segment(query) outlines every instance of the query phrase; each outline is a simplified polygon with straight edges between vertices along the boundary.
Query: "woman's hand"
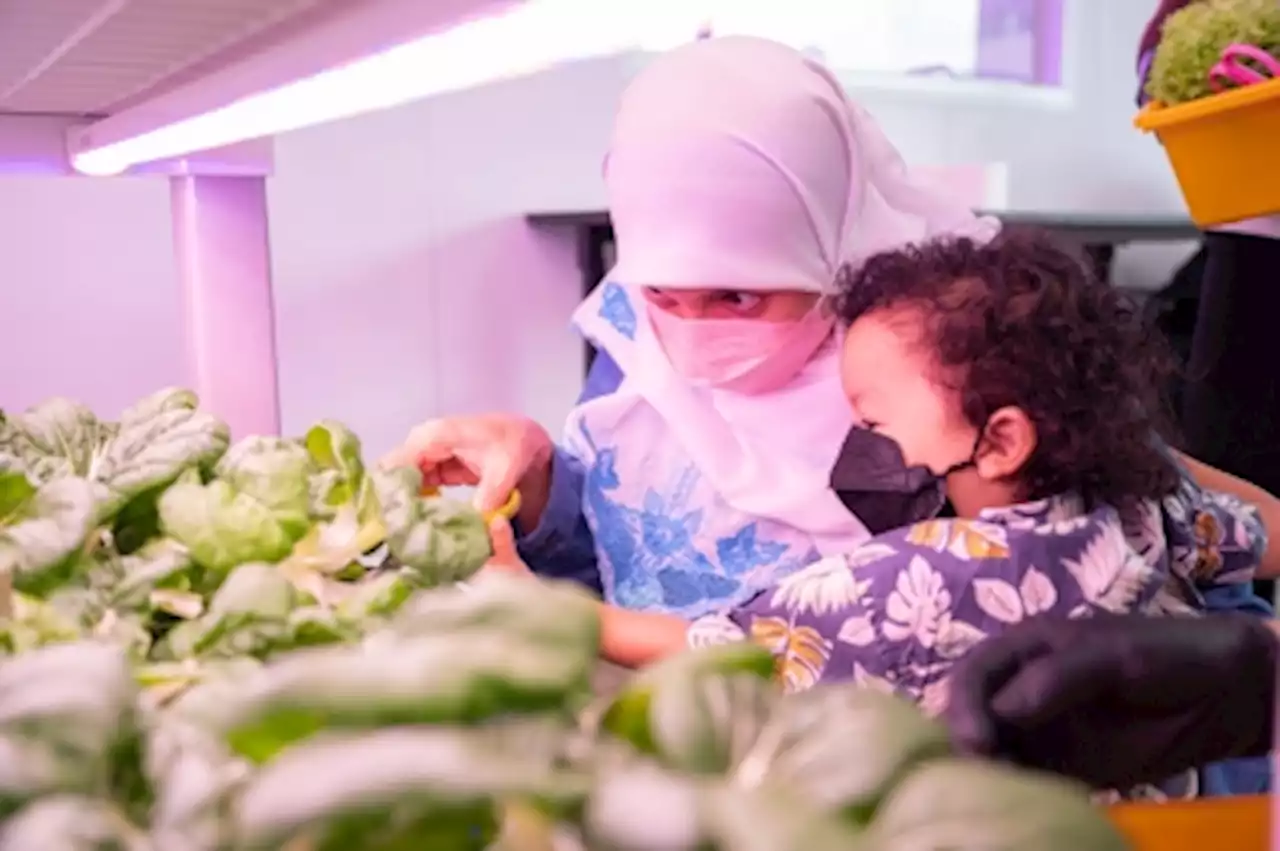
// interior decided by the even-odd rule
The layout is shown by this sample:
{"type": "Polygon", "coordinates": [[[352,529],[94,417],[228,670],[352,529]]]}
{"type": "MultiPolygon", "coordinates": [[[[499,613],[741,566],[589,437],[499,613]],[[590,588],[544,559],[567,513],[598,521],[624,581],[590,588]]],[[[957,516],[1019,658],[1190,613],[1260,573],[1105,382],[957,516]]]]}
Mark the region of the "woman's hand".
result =
{"type": "Polygon", "coordinates": [[[555,448],[547,432],[531,419],[513,415],[486,415],[429,420],[415,427],[402,445],[383,458],[384,466],[416,466],[422,473],[424,487],[471,485],[476,486],[475,505],[481,511],[487,513],[498,510],[517,488],[521,494],[521,508],[516,518],[523,530],[534,530],[539,523],[549,495],[551,459],[555,448]]]}
{"type": "Polygon", "coordinates": [[[509,522],[499,514],[490,523],[489,529],[493,554],[481,570],[482,575],[503,574],[533,578],[534,574],[519,556],[516,548],[513,531],[509,522]]]}

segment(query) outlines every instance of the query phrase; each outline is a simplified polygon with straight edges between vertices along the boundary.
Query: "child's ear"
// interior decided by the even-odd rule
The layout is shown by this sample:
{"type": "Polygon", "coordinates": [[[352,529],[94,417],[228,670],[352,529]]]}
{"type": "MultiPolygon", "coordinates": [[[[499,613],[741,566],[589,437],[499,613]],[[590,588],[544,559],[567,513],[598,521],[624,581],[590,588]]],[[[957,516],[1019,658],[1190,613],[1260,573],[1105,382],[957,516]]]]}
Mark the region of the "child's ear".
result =
{"type": "Polygon", "coordinates": [[[1038,438],[1036,428],[1025,412],[1017,407],[1009,406],[997,410],[988,420],[976,452],[976,468],[981,477],[988,480],[995,480],[1013,477],[1020,472],[1035,450],[1038,438]]]}

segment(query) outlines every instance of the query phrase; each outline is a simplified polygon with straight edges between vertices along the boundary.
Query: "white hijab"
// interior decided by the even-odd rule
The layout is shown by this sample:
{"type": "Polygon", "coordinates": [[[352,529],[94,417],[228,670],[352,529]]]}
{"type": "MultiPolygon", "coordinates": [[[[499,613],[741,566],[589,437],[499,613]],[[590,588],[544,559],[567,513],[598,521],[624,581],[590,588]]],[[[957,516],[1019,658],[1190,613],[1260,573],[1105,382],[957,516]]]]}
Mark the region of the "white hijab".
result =
{"type": "Polygon", "coordinates": [[[831,292],[839,269],[878,252],[944,234],[991,238],[999,225],[913,181],[900,156],[867,112],[849,100],[831,72],[793,49],[765,39],[733,36],[702,40],[658,57],[636,78],[623,96],[604,168],[618,258],[606,281],[622,286],[639,320],[625,341],[608,318],[609,287],[600,287],[574,313],[575,326],[616,361],[625,378],[617,394],[581,405],[570,418],[570,430],[595,407],[624,405],[642,400],[655,409],[726,503],[745,513],[780,521],[812,536],[821,552],[848,548],[866,535],[829,490],[829,471],[853,418],[840,387],[838,340],[824,348],[788,387],[755,397],[693,386],[672,369],[647,320],[640,287],[831,292]]]}

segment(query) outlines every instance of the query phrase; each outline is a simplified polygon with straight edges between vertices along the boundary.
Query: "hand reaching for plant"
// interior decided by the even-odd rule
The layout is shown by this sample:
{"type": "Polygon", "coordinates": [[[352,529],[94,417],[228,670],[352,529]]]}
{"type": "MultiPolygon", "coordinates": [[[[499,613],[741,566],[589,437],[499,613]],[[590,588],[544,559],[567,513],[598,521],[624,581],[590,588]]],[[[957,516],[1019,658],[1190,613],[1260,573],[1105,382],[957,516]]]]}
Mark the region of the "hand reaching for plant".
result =
{"type": "Polygon", "coordinates": [[[511,415],[488,415],[430,420],[415,427],[402,445],[383,458],[382,465],[391,467],[412,466],[422,471],[424,488],[431,489],[462,485],[475,487],[474,507],[485,513],[501,510],[515,489],[522,495],[518,521],[525,530],[537,528],[548,497],[554,447],[545,430],[530,419],[511,415]]]}
{"type": "Polygon", "coordinates": [[[500,514],[494,516],[489,525],[489,530],[493,554],[482,569],[480,575],[500,573],[509,575],[533,577],[533,573],[522,560],[517,552],[513,530],[507,518],[500,514]]]}

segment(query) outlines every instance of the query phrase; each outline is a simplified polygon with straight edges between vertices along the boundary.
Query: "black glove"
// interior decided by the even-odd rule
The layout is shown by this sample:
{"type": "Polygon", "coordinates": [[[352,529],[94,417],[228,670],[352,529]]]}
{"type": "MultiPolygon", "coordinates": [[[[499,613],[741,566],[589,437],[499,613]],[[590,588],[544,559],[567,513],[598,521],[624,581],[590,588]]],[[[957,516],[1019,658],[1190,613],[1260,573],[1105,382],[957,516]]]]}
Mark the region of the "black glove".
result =
{"type": "Polygon", "coordinates": [[[1264,619],[1245,615],[1225,615],[1202,618],[1103,615],[1081,620],[1031,619],[978,645],[953,670],[950,701],[944,716],[959,746],[966,751],[1072,776],[1098,789],[1122,789],[1171,777],[1181,771],[1227,758],[1268,754],[1272,748],[1277,669],[1277,638],[1264,619]]]}

